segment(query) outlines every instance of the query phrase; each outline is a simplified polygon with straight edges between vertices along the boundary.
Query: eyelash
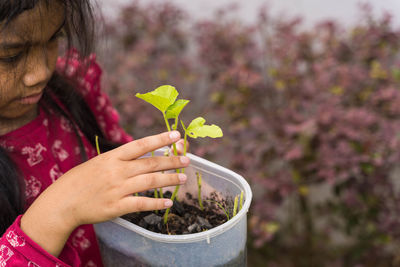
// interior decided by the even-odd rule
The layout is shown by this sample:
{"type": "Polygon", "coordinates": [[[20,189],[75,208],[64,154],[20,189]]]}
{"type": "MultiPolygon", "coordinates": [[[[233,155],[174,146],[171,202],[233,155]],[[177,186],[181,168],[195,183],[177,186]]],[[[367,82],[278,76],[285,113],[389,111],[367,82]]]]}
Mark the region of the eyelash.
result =
{"type": "MultiPolygon", "coordinates": [[[[13,56],[9,57],[0,58],[0,62],[8,64],[14,64],[22,57],[24,52],[21,52],[13,56]]],[[[50,42],[48,43],[53,42],[61,38],[65,37],[65,31],[63,30],[61,30],[53,36],[49,41],[50,42]]]]}
{"type": "Polygon", "coordinates": [[[0,58],[0,61],[3,63],[11,64],[15,63],[22,57],[23,53],[24,52],[21,52],[16,55],[9,57],[0,58]]]}
{"type": "Polygon", "coordinates": [[[65,32],[63,29],[61,30],[52,37],[49,41],[50,42],[54,41],[58,39],[62,38],[66,36],[65,32]]]}

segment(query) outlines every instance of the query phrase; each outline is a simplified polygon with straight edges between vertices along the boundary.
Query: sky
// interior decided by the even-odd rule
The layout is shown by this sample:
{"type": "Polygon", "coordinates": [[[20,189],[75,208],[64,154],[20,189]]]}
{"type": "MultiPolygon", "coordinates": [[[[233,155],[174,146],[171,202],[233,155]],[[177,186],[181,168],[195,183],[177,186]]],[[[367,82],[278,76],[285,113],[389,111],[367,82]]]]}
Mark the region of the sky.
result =
{"type": "MultiPolygon", "coordinates": [[[[305,25],[312,25],[316,22],[326,19],[335,19],[345,25],[350,25],[356,22],[360,16],[359,10],[359,3],[370,3],[375,14],[382,14],[383,11],[389,11],[392,15],[395,26],[400,26],[400,0],[367,0],[363,1],[357,0],[140,0],[144,2],[150,1],[163,3],[168,1],[176,4],[185,9],[195,18],[211,17],[217,8],[223,6],[233,3],[238,3],[240,8],[237,15],[242,18],[244,22],[254,22],[260,7],[267,4],[271,11],[272,15],[290,16],[299,15],[303,17],[305,25]]],[[[98,0],[98,3],[102,6],[105,16],[114,16],[118,7],[132,0],[98,0]]]]}

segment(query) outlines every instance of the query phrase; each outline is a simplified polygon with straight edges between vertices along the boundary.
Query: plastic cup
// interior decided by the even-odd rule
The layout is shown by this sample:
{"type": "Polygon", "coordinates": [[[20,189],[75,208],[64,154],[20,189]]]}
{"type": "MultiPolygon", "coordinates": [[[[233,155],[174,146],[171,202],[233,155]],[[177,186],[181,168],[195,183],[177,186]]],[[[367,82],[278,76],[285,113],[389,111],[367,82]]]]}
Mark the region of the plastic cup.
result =
{"type": "MultiPolygon", "coordinates": [[[[223,197],[233,199],[243,191],[244,195],[243,208],[232,218],[223,224],[209,230],[199,233],[179,235],[169,235],[152,232],[121,218],[94,225],[98,237],[102,255],[105,266],[227,266],[246,266],[247,216],[252,197],[252,193],[250,187],[244,178],[230,170],[192,154],[187,155],[191,160],[191,165],[184,170],[188,177],[187,183],[179,188],[178,198],[181,201],[186,199],[186,191],[196,198],[198,193],[197,182],[195,173],[200,172],[202,176],[202,198],[205,199],[210,193],[215,191],[223,197]]],[[[157,151],[156,155],[162,155],[162,151],[157,151]]],[[[174,187],[168,188],[173,192],[174,187]]]]}

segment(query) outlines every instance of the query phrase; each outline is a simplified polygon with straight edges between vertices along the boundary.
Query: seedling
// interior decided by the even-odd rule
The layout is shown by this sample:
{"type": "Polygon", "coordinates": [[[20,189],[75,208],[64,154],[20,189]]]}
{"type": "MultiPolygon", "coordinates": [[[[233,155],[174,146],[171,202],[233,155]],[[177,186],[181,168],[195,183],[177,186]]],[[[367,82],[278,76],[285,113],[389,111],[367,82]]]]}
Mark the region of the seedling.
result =
{"type": "Polygon", "coordinates": [[[234,204],[232,217],[233,217],[237,214],[238,202],[238,196],[236,196],[234,200],[234,204]]]}
{"type": "Polygon", "coordinates": [[[211,200],[205,200],[208,201],[217,205],[225,214],[227,218],[227,221],[231,220],[230,219],[229,213],[228,212],[222,204],[217,201],[211,200]]]}
{"type": "Polygon", "coordinates": [[[243,203],[243,192],[242,190],[240,195],[241,196],[237,195],[234,200],[234,204],[232,218],[242,209],[243,203]]]}
{"type": "MultiPolygon", "coordinates": [[[[189,100],[180,99],[176,100],[179,94],[173,86],[167,85],[159,87],[153,91],[143,94],[136,94],[137,97],[151,104],[162,112],[165,123],[168,131],[177,130],[178,126],[179,116],[184,107],[189,103],[189,100]],[[174,123],[171,128],[169,122],[170,118],[174,120],[174,123]]],[[[197,138],[200,137],[210,137],[214,138],[223,136],[222,130],[217,125],[204,125],[205,119],[201,117],[198,117],[191,122],[187,129],[181,120],[181,123],[185,132],[184,139],[184,150],[183,154],[186,155],[187,145],[187,137],[197,138]]],[[[175,189],[170,199],[174,201],[177,195],[179,188],[179,184],[175,189]]],[[[164,215],[164,223],[167,223],[170,208],[168,208],[164,215]]],[[[176,145],[173,144],[174,155],[177,155],[176,145]]],[[[180,170],[176,170],[176,172],[184,172],[184,169],[180,170]]],[[[199,190],[202,188],[200,183],[199,190]]]]}
{"type": "MultiPolygon", "coordinates": [[[[168,119],[174,119],[175,121],[172,128],[174,130],[176,130],[178,125],[178,119],[179,115],[183,109],[189,102],[189,100],[180,99],[176,100],[176,99],[179,94],[175,88],[175,87],[169,85],[165,85],[159,87],[153,91],[143,94],[137,93],[135,96],[151,104],[155,107],[162,112],[165,123],[168,131],[172,131],[168,119]]],[[[176,145],[173,143],[174,155],[177,155],[176,145]]]]}
{"type": "MultiPolygon", "coordinates": [[[[184,137],[184,154],[186,153],[187,141],[187,137],[189,136],[193,138],[204,137],[218,138],[223,136],[222,130],[216,125],[205,125],[205,119],[201,117],[197,117],[199,118],[194,119],[189,125],[187,129],[182,121],[181,122],[182,126],[185,132],[184,137]]],[[[198,187],[198,195],[199,205],[201,209],[202,210],[203,210],[203,206],[201,198],[201,175],[200,175],[196,172],[198,187]]]]}
{"type": "Polygon", "coordinates": [[[241,194],[236,196],[234,200],[234,206],[232,212],[232,216],[229,216],[229,213],[225,207],[220,202],[213,200],[205,200],[214,203],[224,212],[227,218],[227,222],[228,221],[238,214],[238,212],[242,209],[243,203],[243,191],[241,191],[241,194]]]}
{"type": "MultiPolygon", "coordinates": [[[[223,135],[222,130],[216,125],[204,125],[205,121],[205,119],[201,117],[197,117],[199,118],[194,119],[189,125],[187,129],[182,121],[181,122],[181,123],[185,133],[184,136],[184,148],[183,155],[186,155],[187,149],[187,137],[189,136],[193,138],[204,137],[210,137],[215,138],[224,136],[223,135]]],[[[176,186],[171,198],[172,202],[174,200],[177,194],[179,189],[179,185],[177,186],[176,186]]],[[[168,218],[167,218],[170,208],[168,208],[165,213],[164,216],[164,223],[166,223],[168,218]]],[[[184,169],[182,169],[182,174],[184,171],[184,169]]],[[[198,188],[201,188],[201,184],[200,187],[198,188]]],[[[198,193],[201,194],[201,192],[198,193]]]]}
{"type": "Polygon", "coordinates": [[[240,196],[236,196],[234,201],[233,206],[232,218],[235,217],[238,212],[242,209],[243,205],[243,192],[244,191],[240,192],[240,196]]]}
{"type": "Polygon", "coordinates": [[[243,199],[244,193],[245,192],[241,191],[240,198],[240,202],[239,211],[242,209],[243,205],[243,199]]]}
{"type": "MultiPolygon", "coordinates": [[[[179,94],[175,88],[175,87],[169,85],[165,85],[159,87],[153,91],[143,94],[137,93],[135,96],[151,104],[155,107],[162,112],[165,123],[168,131],[171,131],[171,127],[168,120],[173,118],[175,121],[172,127],[173,131],[177,129],[179,115],[183,109],[189,102],[189,100],[180,99],[176,101],[176,99],[179,94]]],[[[176,145],[173,143],[174,155],[177,155],[176,145]]],[[[158,195],[157,189],[154,190],[156,199],[158,195]]],[[[164,196],[163,195],[162,190],[160,193],[160,197],[164,196]]],[[[151,153],[154,155],[154,152],[151,153]]],[[[179,172],[179,170],[176,171],[179,172]]]]}
{"type": "Polygon", "coordinates": [[[198,202],[201,210],[205,210],[204,209],[202,201],[201,189],[202,183],[202,177],[200,173],[198,172],[196,172],[197,181],[198,185],[198,202]]]}

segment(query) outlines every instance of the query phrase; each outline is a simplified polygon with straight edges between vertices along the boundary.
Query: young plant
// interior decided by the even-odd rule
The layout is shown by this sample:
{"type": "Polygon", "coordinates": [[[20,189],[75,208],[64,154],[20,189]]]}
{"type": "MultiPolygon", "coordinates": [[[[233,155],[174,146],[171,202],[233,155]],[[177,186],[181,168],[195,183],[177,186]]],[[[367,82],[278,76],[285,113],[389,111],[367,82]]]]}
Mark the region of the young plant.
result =
{"type": "Polygon", "coordinates": [[[227,218],[227,221],[231,220],[230,219],[229,212],[228,212],[226,208],[225,210],[224,204],[223,206],[220,202],[213,200],[206,200],[206,201],[216,204],[224,213],[227,218]]]}
{"type": "MultiPolygon", "coordinates": [[[[184,136],[184,150],[183,154],[186,155],[187,149],[187,136],[194,138],[203,137],[209,137],[213,138],[222,137],[223,135],[221,128],[216,125],[205,125],[205,118],[199,117],[191,121],[187,129],[184,124],[181,120],[182,127],[185,133],[184,136]]],[[[179,184],[175,189],[171,197],[172,202],[174,200],[177,194],[179,189],[179,184]]],[[[164,223],[166,224],[168,218],[168,214],[170,209],[169,207],[164,214],[164,223]]],[[[202,185],[198,186],[200,191],[202,185]]],[[[185,171],[182,169],[182,173],[185,171]]],[[[199,193],[201,196],[201,191],[199,193]]]]}
{"type": "Polygon", "coordinates": [[[243,202],[244,198],[243,200],[244,192],[242,191],[241,190],[240,199],[239,212],[242,208],[243,206],[243,202]]]}
{"type": "MultiPolygon", "coordinates": [[[[171,127],[169,123],[169,119],[174,119],[174,123],[172,126],[172,130],[176,130],[178,125],[178,121],[179,115],[183,109],[189,102],[189,100],[180,99],[176,100],[176,99],[179,94],[175,88],[175,87],[168,85],[163,85],[150,92],[143,94],[137,93],[136,96],[141,99],[152,105],[162,112],[165,123],[168,131],[171,131],[171,127]]],[[[163,197],[163,193],[161,187],[159,195],[157,189],[154,191],[156,199],[158,196],[163,197]]],[[[174,155],[177,155],[176,145],[173,144],[174,155]]],[[[180,172],[178,169],[176,172],[180,172]]],[[[151,154],[154,155],[154,152],[151,154]]]]}
{"type": "Polygon", "coordinates": [[[197,181],[198,187],[198,202],[201,210],[203,211],[204,209],[202,199],[201,191],[202,181],[202,177],[200,173],[198,172],[196,172],[197,181]]]}
{"type": "MultiPolygon", "coordinates": [[[[204,125],[204,124],[206,120],[201,117],[197,117],[199,118],[194,119],[189,125],[187,129],[182,121],[181,122],[181,123],[185,133],[184,136],[184,150],[183,155],[186,155],[187,149],[187,137],[189,136],[193,138],[204,137],[210,137],[215,138],[224,136],[223,135],[222,130],[216,125],[204,125]]],[[[171,197],[172,202],[174,200],[177,194],[179,189],[179,185],[177,185],[171,197]]],[[[164,216],[164,223],[166,224],[167,221],[170,208],[168,208],[165,213],[164,216]]],[[[182,174],[184,171],[184,169],[182,169],[182,174]]],[[[200,190],[201,188],[201,184],[199,188],[200,190]]]]}
{"type": "Polygon", "coordinates": [[[232,218],[242,209],[243,203],[243,192],[242,190],[240,195],[241,196],[237,195],[234,200],[234,204],[232,218]]]}
{"type": "MultiPolygon", "coordinates": [[[[150,92],[143,94],[137,93],[135,96],[151,104],[155,107],[162,112],[165,123],[168,131],[171,131],[171,127],[168,120],[173,119],[175,120],[172,129],[176,131],[178,124],[178,119],[179,115],[183,109],[189,102],[189,100],[180,99],[176,100],[176,99],[179,94],[175,88],[175,87],[168,85],[163,85],[150,92]]],[[[177,155],[176,145],[173,143],[174,154],[177,155]]]]}
{"type": "Polygon", "coordinates": [[[235,197],[234,202],[234,206],[232,212],[232,216],[229,216],[228,208],[227,210],[224,206],[224,205],[217,201],[211,200],[205,200],[215,204],[226,214],[227,220],[228,221],[237,215],[238,212],[242,209],[243,203],[243,191],[241,191],[241,194],[236,196],[235,197]]]}
{"type": "Polygon", "coordinates": [[[238,205],[238,196],[236,196],[234,200],[234,205],[232,215],[232,219],[235,215],[236,217],[238,205]]]}
{"type": "MultiPolygon", "coordinates": [[[[172,126],[172,130],[177,130],[178,126],[179,116],[184,107],[189,103],[189,100],[179,99],[177,101],[178,92],[173,86],[167,85],[159,87],[152,91],[144,94],[137,93],[135,96],[151,104],[162,112],[165,123],[168,131],[171,131],[171,127],[169,123],[170,118],[174,120],[174,124],[172,126]]],[[[183,154],[186,155],[187,145],[187,137],[197,138],[200,137],[210,137],[214,138],[223,136],[222,130],[217,125],[204,125],[205,119],[201,117],[198,117],[191,122],[186,129],[182,121],[181,122],[185,132],[184,139],[184,150],[183,154]]],[[[174,201],[177,195],[179,188],[179,184],[175,189],[170,199],[174,201]]],[[[170,208],[168,208],[164,215],[164,223],[167,223],[170,208]]],[[[174,155],[177,155],[176,145],[173,144],[174,155]]],[[[184,169],[180,170],[175,171],[184,173],[184,169]]],[[[200,183],[199,190],[202,188],[200,183]]]]}
{"type": "Polygon", "coordinates": [[[234,206],[232,212],[232,216],[229,215],[228,209],[224,207],[224,205],[217,201],[213,200],[204,200],[215,204],[222,210],[227,218],[227,222],[228,221],[238,214],[238,212],[242,209],[243,203],[243,196],[244,192],[242,190],[241,193],[242,194],[235,196],[234,202],[234,206]]]}

